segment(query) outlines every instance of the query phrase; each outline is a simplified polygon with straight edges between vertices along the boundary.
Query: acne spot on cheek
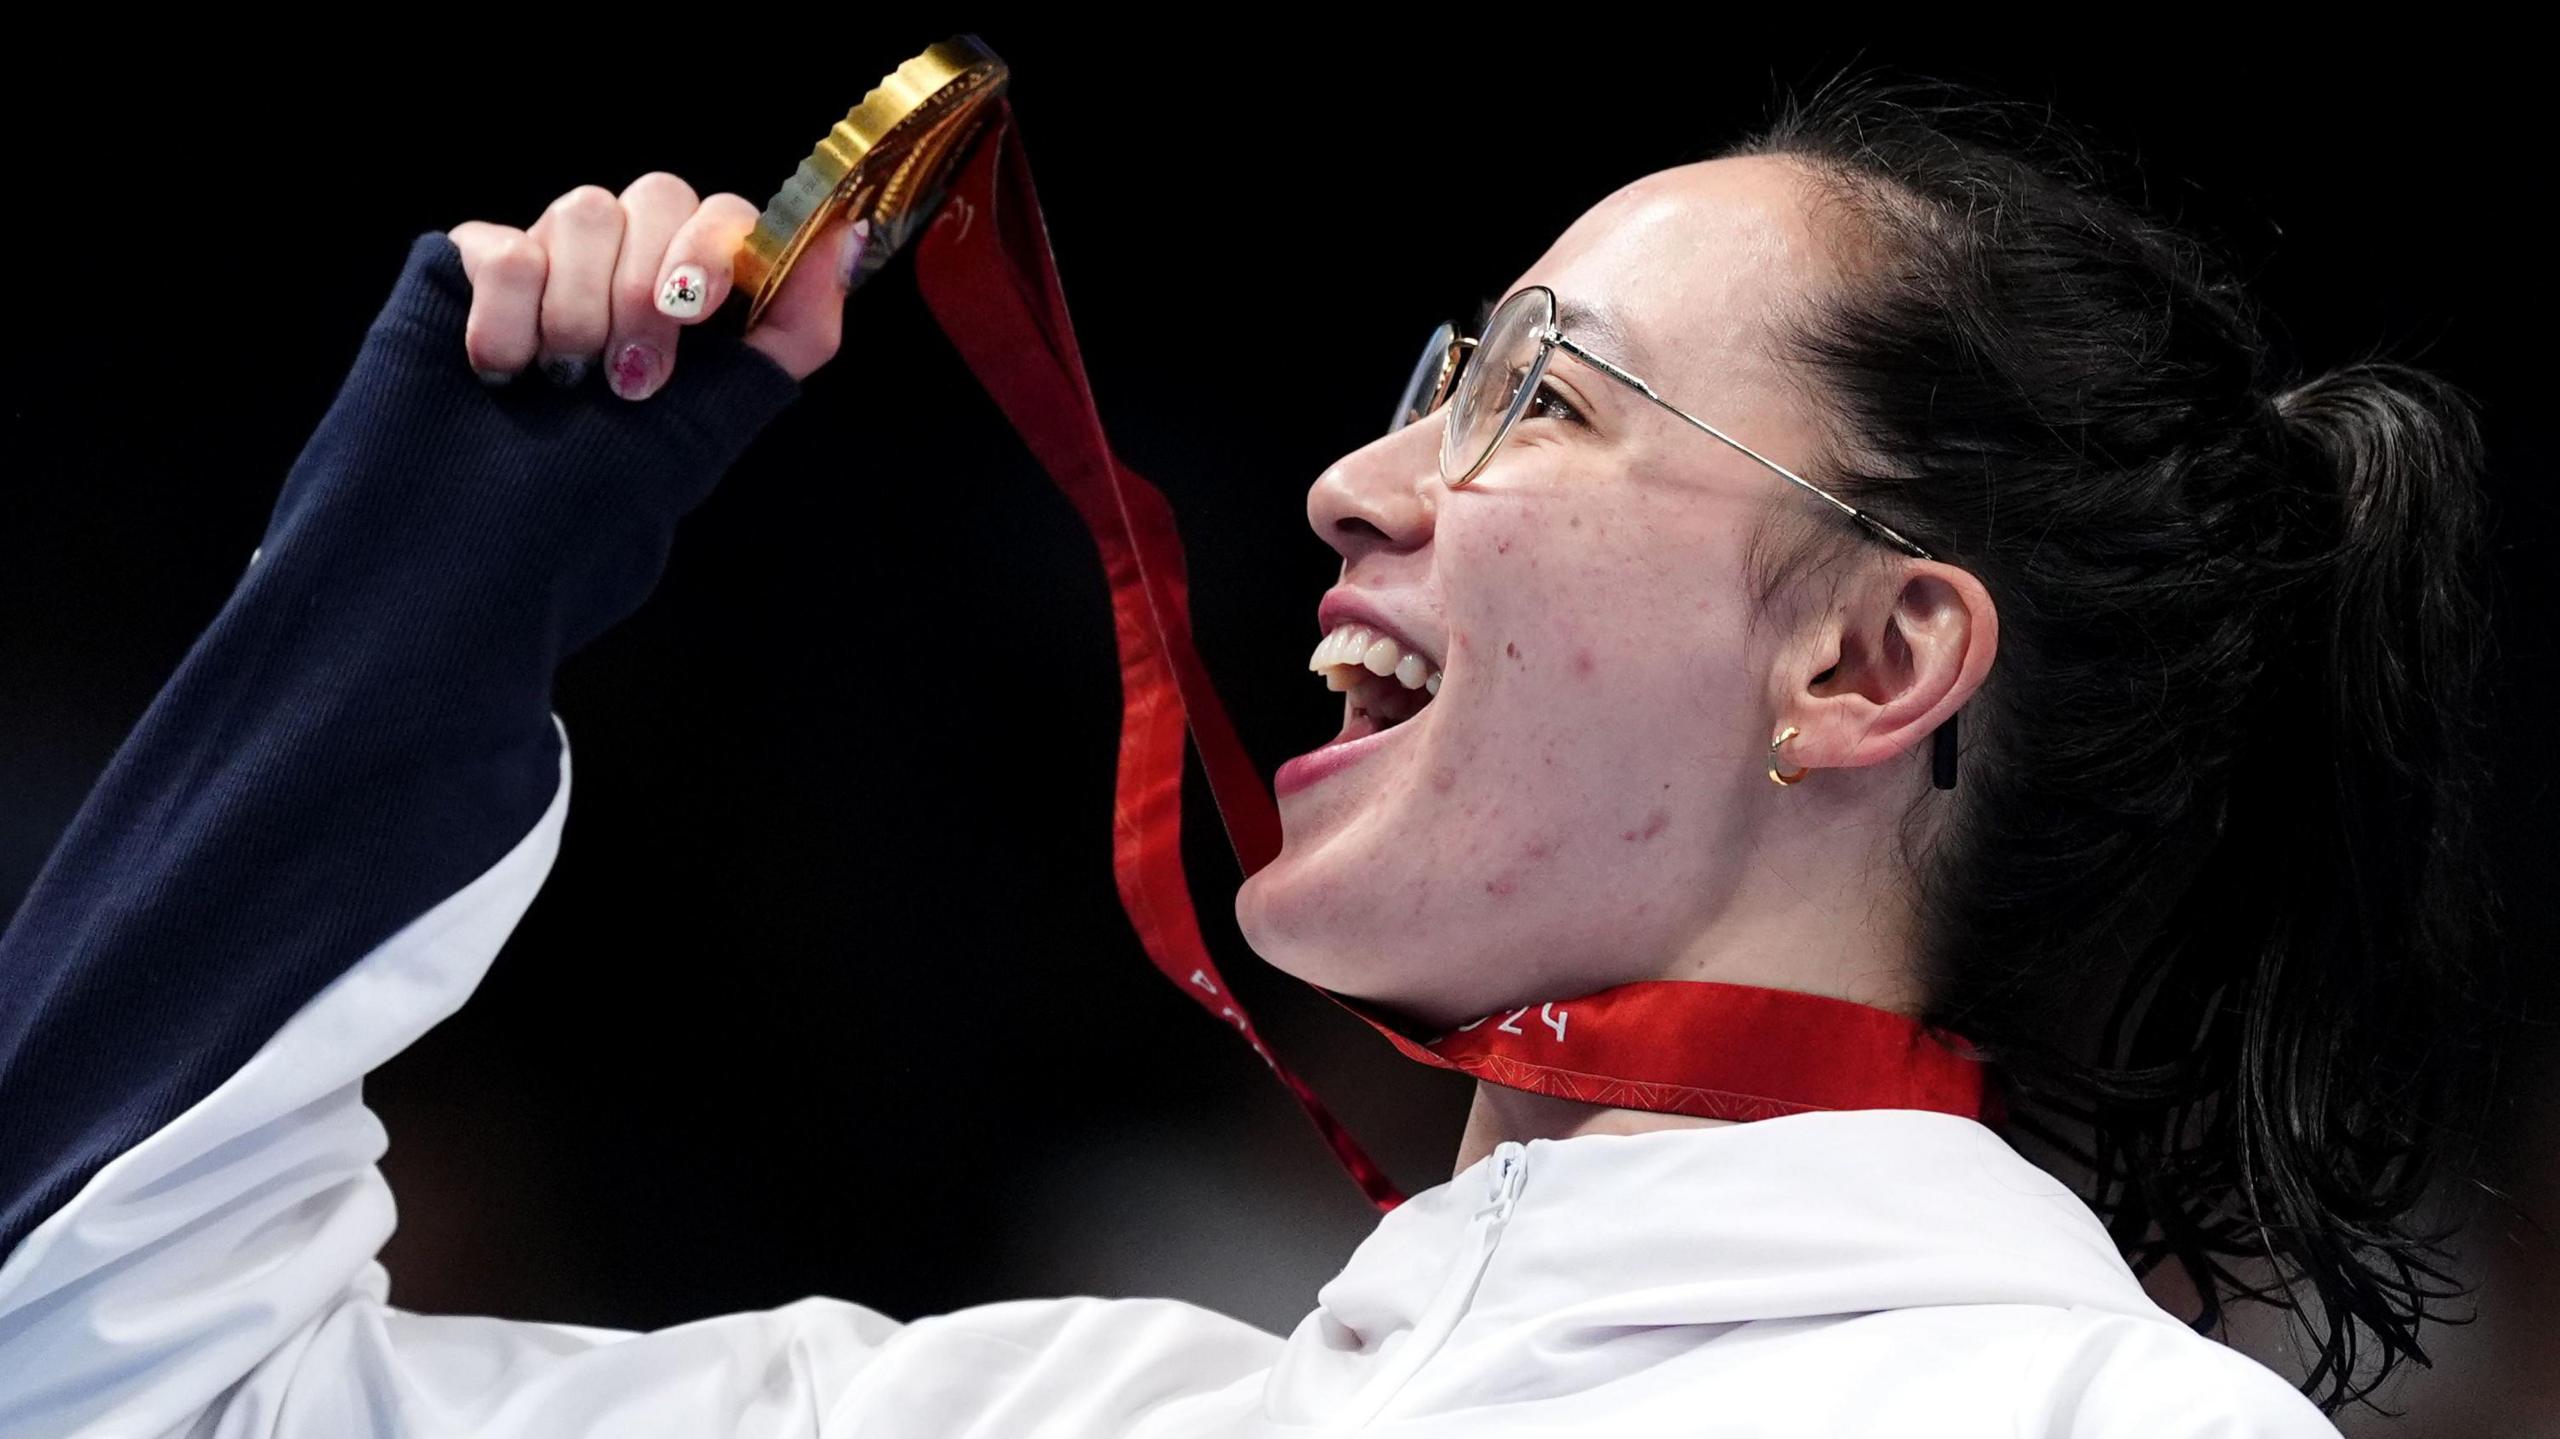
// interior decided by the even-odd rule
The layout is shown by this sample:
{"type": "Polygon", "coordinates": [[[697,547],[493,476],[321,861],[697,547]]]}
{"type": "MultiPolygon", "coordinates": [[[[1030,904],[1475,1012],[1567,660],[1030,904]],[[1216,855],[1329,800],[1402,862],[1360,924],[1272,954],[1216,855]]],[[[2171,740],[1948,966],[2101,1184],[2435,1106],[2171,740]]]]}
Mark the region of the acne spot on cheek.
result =
{"type": "Polygon", "coordinates": [[[1505,897],[1511,895],[1516,889],[1516,878],[1506,875],[1486,882],[1485,887],[1486,892],[1497,897],[1505,897]]]}
{"type": "Polygon", "coordinates": [[[1523,852],[1524,858],[1534,862],[1547,860],[1555,853],[1556,845],[1554,841],[1535,841],[1526,846],[1523,852]]]}
{"type": "Polygon", "coordinates": [[[1453,766],[1436,766],[1430,776],[1431,787],[1436,791],[1445,792],[1453,788],[1456,780],[1456,772],[1453,766]]]}
{"type": "Polygon", "coordinates": [[[1648,817],[1647,823],[1641,830],[1633,829],[1622,832],[1622,840],[1629,842],[1640,842],[1649,840],[1657,836],[1666,828],[1668,821],[1668,810],[1656,809],[1648,817]]]}
{"type": "Polygon", "coordinates": [[[1594,656],[1587,648],[1575,651],[1573,666],[1575,673],[1579,676],[1588,676],[1593,673],[1595,666],[1594,656]]]}
{"type": "Polygon", "coordinates": [[[1580,518],[1578,516],[1571,518],[1569,523],[1571,528],[1580,528],[1582,522],[1580,518]]]}
{"type": "Polygon", "coordinates": [[[1507,554],[1513,541],[1508,537],[1501,537],[1496,540],[1496,554],[1507,554]]]}
{"type": "MultiPolygon", "coordinates": [[[[1520,655],[1515,643],[1506,642],[1504,652],[1506,656],[1515,660],[1520,660],[1520,655]]],[[[1525,665],[1525,661],[1521,662],[1525,665]]]]}

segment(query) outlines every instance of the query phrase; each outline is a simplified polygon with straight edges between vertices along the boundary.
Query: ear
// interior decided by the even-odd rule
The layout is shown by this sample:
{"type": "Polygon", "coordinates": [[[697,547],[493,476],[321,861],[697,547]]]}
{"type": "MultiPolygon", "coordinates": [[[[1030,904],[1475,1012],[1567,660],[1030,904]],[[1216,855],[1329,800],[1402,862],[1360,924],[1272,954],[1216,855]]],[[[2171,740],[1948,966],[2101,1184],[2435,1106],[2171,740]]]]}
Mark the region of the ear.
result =
{"type": "Polygon", "coordinates": [[[1820,769],[1865,767],[1918,749],[1979,690],[1997,654],[1998,616],[1987,590],[1971,572],[1940,562],[1908,560],[1877,571],[1863,582],[1845,589],[1831,617],[1814,632],[1797,691],[1782,697],[1776,734],[1792,723],[1800,732],[1781,751],[1782,764],[1820,769]]]}

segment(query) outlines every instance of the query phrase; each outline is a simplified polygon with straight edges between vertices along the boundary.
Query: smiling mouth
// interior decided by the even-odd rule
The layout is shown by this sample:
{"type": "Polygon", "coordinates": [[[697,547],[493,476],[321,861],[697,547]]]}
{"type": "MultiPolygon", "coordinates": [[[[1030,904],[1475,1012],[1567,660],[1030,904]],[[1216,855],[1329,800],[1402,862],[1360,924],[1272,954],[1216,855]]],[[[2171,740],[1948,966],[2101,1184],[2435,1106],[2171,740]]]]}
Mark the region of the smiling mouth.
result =
{"type": "MultiPolygon", "coordinates": [[[[1399,727],[1433,703],[1442,684],[1439,670],[1429,669],[1422,685],[1408,682],[1422,670],[1418,656],[1379,672],[1363,661],[1341,661],[1320,647],[1314,669],[1323,676],[1328,688],[1346,693],[1344,727],[1331,743],[1345,743],[1399,727]]],[[[1381,663],[1397,657],[1373,650],[1381,663]]]]}
{"type": "Polygon", "coordinates": [[[1284,764],[1274,777],[1275,795],[1284,798],[1342,770],[1385,743],[1385,732],[1402,727],[1433,702],[1438,680],[1436,672],[1428,676],[1430,687],[1408,688],[1392,670],[1382,676],[1358,664],[1317,665],[1330,687],[1347,695],[1342,731],[1315,749],[1284,764]]]}
{"type": "Polygon", "coordinates": [[[1424,655],[1407,649],[1391,637],[1357,625],[1345,625],[1328,635],[1310,656],[1309,669],[1322,675],[1329,689],[1346,693],[1345,727],[1337,742],[1350,740],[1397,727],[1429,705],[1441,688],[1441,673],[1424,655]]]}

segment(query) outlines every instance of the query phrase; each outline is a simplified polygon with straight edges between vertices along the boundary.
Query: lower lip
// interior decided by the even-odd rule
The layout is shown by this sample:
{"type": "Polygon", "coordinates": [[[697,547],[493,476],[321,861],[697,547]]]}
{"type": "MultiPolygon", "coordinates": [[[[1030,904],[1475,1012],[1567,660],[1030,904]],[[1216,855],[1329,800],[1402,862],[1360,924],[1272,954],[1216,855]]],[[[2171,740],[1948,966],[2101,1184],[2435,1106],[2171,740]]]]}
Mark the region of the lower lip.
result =
{"type": "Polygon", "coordinates": [[[1286,796],[1305,788],[1356,763],[1396,737],[1420,719],[1418,715],[1392,728],[1378,731],[1356,739],[1334,743],[1284,763],[1274,775],[1274,791],[1277,796],[1286,796]]]}

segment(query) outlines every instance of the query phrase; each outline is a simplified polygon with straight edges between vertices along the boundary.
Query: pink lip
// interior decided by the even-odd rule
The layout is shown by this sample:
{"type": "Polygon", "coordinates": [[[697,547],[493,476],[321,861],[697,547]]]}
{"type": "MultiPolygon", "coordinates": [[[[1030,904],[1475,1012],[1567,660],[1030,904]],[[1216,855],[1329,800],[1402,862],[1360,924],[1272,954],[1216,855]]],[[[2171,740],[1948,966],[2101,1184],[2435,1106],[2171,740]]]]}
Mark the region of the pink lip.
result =
{"type": "Polygon", "coordinates": [[[1404,624],[1393,621],[1364,597],[1338,586],[1323,596],[1318,607],[1318,626],[1320,634],[1328,634],[1344,624],[1361,624],[1391,637],[1406,651],[1419,653],[1435,668],[1441,667],[1441,657],[1436,648],[1419,643],[1404,624]]]}
{"type": "Polygon", "coordinates": [[[1419,715],[1401,724],[1354,739],[1334,742],[1284,763],[1274,775],[1274,795],[1286,796],[1307,787],[1356,763],[1423,718],[1419,715]]]}

